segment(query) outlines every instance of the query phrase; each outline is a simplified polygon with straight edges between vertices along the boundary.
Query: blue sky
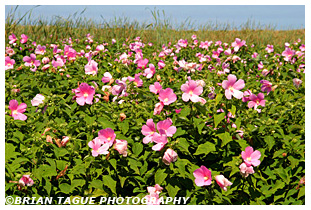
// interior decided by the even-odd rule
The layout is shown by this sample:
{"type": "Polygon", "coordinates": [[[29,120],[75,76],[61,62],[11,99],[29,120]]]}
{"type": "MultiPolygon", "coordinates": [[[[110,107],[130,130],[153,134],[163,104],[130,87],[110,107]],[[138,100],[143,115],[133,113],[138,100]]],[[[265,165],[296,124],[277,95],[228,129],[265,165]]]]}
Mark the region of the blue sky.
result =
{"type": "MultiPolygon", "coordinates": [[[[218,6],[202,5],[185,6],[173,5],[158,5],[154,6],[150,5],[146,6],[142,5],[138,5],[122,6],[123,5],[109,6],[102,5],[94,6],[88,6],[90,5],[81,6],[67,5],[69,6],[59,5],[43,5],[34,9],[32,15],[35,18],[40,17],[44,19],[49,19],[56,15],[66,17],[76,12],[81,13],[86,7],[86,10],[83,14],[83,16],[101,22],[102,20],[101,15],[105,20],[110,20],[116,17],[126,17],[132,20],[143,22],[151,23],[153,19],[150,10],[158,9],[161,13],[163,9],[167,17],[169,17],[172,23],[180,24],[188,18],[195,24],[198,25],[208,22],[213,23],[229,23],[238,26],[244,23],[249,19],[258,23],[266,25],[272,24],[275,28],[284,30],[289,29],[300,29],[305,27],[305,6],[297,6],[289,5],[285,6],[277,5],[258,5],[260,6],[252,5],[235,5],[231,6],[223,5],[218,6]]],[[[28,5],[30,6],[19,6],[17,13],[21,15],[35,6],[28,5]]],[[[5,8],[6,15],[13,6],[7,5],[5,8]]]]}

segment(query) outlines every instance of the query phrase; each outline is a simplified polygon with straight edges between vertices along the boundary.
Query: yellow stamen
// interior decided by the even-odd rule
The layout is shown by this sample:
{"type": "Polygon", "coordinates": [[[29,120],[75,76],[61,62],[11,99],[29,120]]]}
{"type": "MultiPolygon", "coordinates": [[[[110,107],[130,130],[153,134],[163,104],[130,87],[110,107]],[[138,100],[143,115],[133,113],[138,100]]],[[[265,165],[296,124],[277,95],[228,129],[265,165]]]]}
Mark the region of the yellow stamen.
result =
{"type": "Polygon", "coordinates": [[[19,111],[15,110],[11,113],[14,115],[18,114],[18,112],[19,111]]]}
{"type": "Polygon", "coordinates": [[[86,93],[85,92],[84,97],[88,97],[88,94],[86,93]]]}
{"type": "Polygon", "coordinates": [[[165,97],[164,102],[168,102],[168,98],[166,98],[165,97]]]}
{"type": "Polygon", "coordinates": [[[208,180],[210,178],[207,176],[203,178],[205,179],[203,180],[208,180]]]}
{"type": "Polygon", "coordinates": [[[192,95],[193,93],[193,91],[189,91],[189,94],[192,95]]]}
{"type": "Polygon", "coordinates": [[[248,156],[247,161],[251,161],[251,157],[249,157],[248,156]]]}
{"type": "Polygon", "coordinates": [[[229,87],[229,89],[232,93],[234,90],[234,89],[231,85],[231,87],[229,87]]]}

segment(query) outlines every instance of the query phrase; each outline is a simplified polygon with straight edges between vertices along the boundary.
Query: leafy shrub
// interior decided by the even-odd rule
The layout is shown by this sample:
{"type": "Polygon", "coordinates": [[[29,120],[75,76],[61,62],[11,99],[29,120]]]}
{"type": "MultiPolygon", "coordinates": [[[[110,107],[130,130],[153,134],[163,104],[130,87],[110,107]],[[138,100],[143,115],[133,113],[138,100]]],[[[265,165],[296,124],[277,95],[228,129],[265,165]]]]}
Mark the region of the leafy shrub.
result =
{"type": "Polygon", "coordinates": [[[19,38],[7,45],[5,81],[6,112],[5,121],[5,171],[6,195],[14,196],[45,197],[77,196],[86,197],[127,197],[136,196],[141,198],[147,195],[147,186],[163,186],[161,197],[190,197],[188,204],[304,204],[305,146],[305,130],[304,45],[299,42],[287,44],[285,48],[274,47],[274,52],[267,53],[266,46],[257,46],[237,40],[230,44],[215,42],[199,42],[194,36],[192,41],[180,40],[173,46],[164,46],[159,50],[154,45],[140,42],[139,38],[132,40],[118,40],[112,43],[95,42],[89,34],[85,40],[74,40],[70,38],[57,43],[40,44],[46,47],[44,54],[35,52],[39,45],[29,38],[24,44],[19,38]],[[259,165],[253,167],[254,173],[247,176],[239,171],[243,160],[241,153],[249,146],[260,152],[259,165]],[[96,156],[90,147],[90,142],[98,137],[104,146],[109,140],[103,141],[100,132],[112,128],[115,139],[96,156]],[[211,183],[206,186],[196,186],[194,172],[203,166],[211,171],[211,183]],[[27,116],[26,120],[13,119],[13,108],[8,104],[12,100],[17,100],[18,104],[24,103],[28,106],[22,114],[27,116]],[[78,103],[79,94],[83,83],[92,89],[90,101],[78,103]],[[245,83],[243,88],[232,88],[223,84],[233,75],[245,83]],[[216,175],[223,175],[231,184],[224,190],[218,186],[215,179],[216,175]],[[144,134],[142,129],[150,118],[155,124],[154,133],[144,134]],[[27,173],[35,183],[31,186],[16,184],[27,173]],[[161,91],[154,93],[149,87],[159,81],[161,91]],[[167,130],[158,122],[167,123],[171,130],[167,130]],[[260,93],[264,96],[265,103],[259,102],[260,93]],[[117,139],[127,143],[116,146],[117,139]],[[34,98],[38,93],[37,104],[33,105],[34,98]],[[284,53],[289,48],[294,54],[284,53]],[[189,87],[196,86],[196,92],[189,87]],[[105,84],[112,87],[102,88],[105,84]]]}

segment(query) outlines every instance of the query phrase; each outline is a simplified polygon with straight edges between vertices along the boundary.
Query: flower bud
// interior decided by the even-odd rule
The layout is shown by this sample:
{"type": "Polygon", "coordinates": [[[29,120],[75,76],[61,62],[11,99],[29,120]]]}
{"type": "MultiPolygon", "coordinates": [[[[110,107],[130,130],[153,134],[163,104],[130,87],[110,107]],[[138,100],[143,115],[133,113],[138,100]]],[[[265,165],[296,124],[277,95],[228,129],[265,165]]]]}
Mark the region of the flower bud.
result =
{"type": "Polygon", "coordinates": [[[120,120],[121,122],[126,119],[126,115],[124,113],[120,113],[120,120]]]}
{"type": "Polygon", "coordinates": [[[177,160],[178,154],[173,150],[169,148],[168,148],[164,154],[162,161],[167,165],[168,165],[172,162],[175,162],[177,160]]]}
{"type": "Polygon", "coordinates": [[[116,149],[119,153],[120,154],[124,156],[122,157],[126,157],[127,155],[127,146],[128,142],[125,140],[119,140],[117,139],[115,144],[114,145],[114,149],[116,149]]]}
{"type": "Polygon", "coordinates": [[[215,179],[218,185],[225,191],[227,191],[227,186],[231,186],[232,184],[231,182],[222,175],[218,175],[214,177],[216,178],[215,179]]]}

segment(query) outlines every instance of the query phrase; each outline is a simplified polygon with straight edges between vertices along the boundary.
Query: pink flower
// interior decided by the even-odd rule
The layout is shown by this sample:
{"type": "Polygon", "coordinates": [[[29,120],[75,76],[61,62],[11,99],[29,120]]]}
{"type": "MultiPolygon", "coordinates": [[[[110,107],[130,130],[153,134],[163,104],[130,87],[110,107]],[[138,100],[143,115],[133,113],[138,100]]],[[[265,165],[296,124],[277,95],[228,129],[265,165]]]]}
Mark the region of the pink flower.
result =
{"type": "Polygon", "coordinates": [[[181,108],[179,109],[175,109],[175,111],[178,115],[180,113],[182,109],[181,108]]]}
{"type": "Polygon", "coordinates": [[[150,186],[148,187],[147,188],[148,193],[153,194],[160,194],[163,189],[159,184],[157,184],[153,187],[150,186]]]}
{"type": "Polygon", "coordinates": [[[147,203],[147,205],[160,205],[159,195],[157,194],[148,194],[150,195],[146,195],[144,198],[146,199],[147,203]]]}
{"type": "Polygon", "coordinates": [[[251,146],[247,146],[244,152],[243,150],[241,154],[244,161],[247,166],[251,166],[252,165],[256,167],[257,166],[261,163],[260,162],[259,158],[261,157],[261,153],[257,150],[253,151],[253,149],[251,146]]]}
{"type": "Polygon", "coordinates": [[[19,185],[23,187],[26,186],[31,186],[35,183],[34,182],[30,177],[30,175],[23,175],[21,179],[19,181],[19,185]]]}
{"type": "Polygon", "coordinates": [[[44,46],[38,45],[35,51],[35,54],[39,54],[44,55],[44,54],[46,51],[46,46],[44,46]]]}
{"type": "Polygon", "coordinates": [[[149,61],[148,59],[141,59],[137,61],[137,67],[140,69],[144,70],[146,67],[149,61]]]}
{"type": "Polygon", "coordinates": [[[297,88],[299,88],[300,84],[301,85],[302,82],[303,81],[297,78],[294,78],[293,81],[294,86],[297,88]]]}
{"type": "Polygon", "coordinates": [[[290,49],[289,47],[285,47],[287,48],[282,52],[282,56],[284,56],[284,60],[286,61],[290,61],[293,56],[295,55],[295,51],[290,49]]]}
{"type": "Polygon", "coordinates": [[[104,51],[105,48],[104,45],[100,44],[102,45],[98,45],[96,48],[96,51],[104,51]]]}
{"type": "Polygon", "coordinates": [[[166,134],[165,136],[165,132],[164,134],[162,130],[161,129],[160,134],[156,133],[154,134],[153,138],[153,142],[154,142],[157,144],[153,146],[152,149],[152,150],[157,151],[158,151],[162,150],[164,146],[168,143],[167,136],[166,134]]]}
{"type": "Polygon", "coordinates": [[[20,103],[22,104],[18,105],[18,101],[14,99],[11,99],[9,103],[9,107],[8,107],[11,111],[11,115],[14,119],[15,120],[20,120],[25,121],[27,118],[27,116],[23,114],[26,110],[27,106],[25,103],[20,103]]]}
{"type": "Polygon", "coordinates": [[[119,153],[120,154],[124,156],[122,157],[126,157],[127,155],[127,148],[128,142],[125,140],[121,140],[117,139],[115,144],[114,145],[114,149],[116,149],[119,153]]]}
{"type": "Polygon", "coordinates": [[[126,92],[125,93],[127,85],[126,84],[124,81],[120,80],[117,79],[116,81],[117,85],[114,85],[112,88],[111,94],[112,93],[114,95],[120,95],[118,94],[124,95],[126,92]]]}
{"type": "Polygon", "coordinates": [[[172,121],[169,117],[168,119],[161,121],[157,123],[157,130],[161,133],[165,134],[166,136],[171,137],[176,133],[176,127],[174,126],[170,126],[172,125],[172,121]]]}
{"type": "Polygon", "coordinates": [[[266,45],[268,46],[264,49],[269,53],[272,53],[274,50],[273,45],[266,45]]]}
{"type": "Polygon", "coordinates": [[[158,102],[160,103],[155,104],[154,113],[154,115],[159,115],[164,107],[164,106],[163,102],[158,102]]]}
{"type": "Polygon", "coordinates": [[[149,88],[150,91],[156,94],[158,94],[162,88],[161,84],[159,82],[155,82],[154,85],[150,85],[149,88]]]}
{"type": "Polygon", "coordinates": [[[6,51],[5,52],[10,56],[14,55],[15,53],[14,49],[13,49],[10,47],[6,47],[6,51]]]}
{"type": "Polygon", "coordinates": [[[36,55],[32,53],[32,55],[31,53],[29,58],[29,56],[25,56],[23,59],[24,63],[25,61],[25,66],[31,66],[29,67],[33,66],[37,66],[36,67],[40,65],[40,61],[38,60],[36,60],[36,55]]]}
{"type": "Polygon", "coordinates": [[[146,76],[146,78],[152,78],[156,71],[155,70],[155,66],[153,64],[149,64],[149,68],[146,68],[144,71],[144,76],[146,76]]]}
{"type": "Polygon", "coordinates": [[[33,106],[39,106],[39,104],[42,104],[44,99],[46,98],[42,95],[40,94],[38,94],[32,99],[34,100],[31,100],[32,107],[33,106]]]}
{"type": "Polygon", "coordinates": [[[141,87],[143,85],[143,81],[144,80],[140,79],[140,75],[142,74],[135,74],[134,81],[133,79],[133,84],[138,87],[141,87]]]}
{"type": "Polygon", "coordinates": [[[10,39],[9,44],[12,44],[16,42],[17,40],[17,38],[13,32],[9,37],[9,41],[10,39]]]}
{"type": "Polygon", "coordinates": [[[109,82],[112,78],[112,76],[109,72],[105,72],[103,77],[102,78],[102,82],[105,83],[109,82]]]}
{"type": "Polygon", "coordinates": [[[108,154],[109,152],[108,150],[110,146],[109,145],[108,143],[104,144],[102,144],[102,142],[100,138],[96,137],[96,138],[89,142],[88,145],[91,149],[92,147],[92,155],[93,157],[97,157],[100,154],[108,154]]]}
{"type": "Polygon", "coordinates": [[[66,146],[66,145],[69,141],[69,137],[67,136],[62,136],[61,144],[63,147],[66,146]]]}
{"type": "Polygon", "coordinates": [[[172,162],[175,162],[176,161],[178,156],[176,152],[173,150],[169,148],[168,148],[164,154],[162,161],[167,165],[168,165],[172,162]]]}
{"type": "Polygon", "coordinates": [[[254,106],[254,110],[257,110],[259,112],[261,112],[261,110],[256,108],[259,106],[259,105],[263,107],[265,106],[265,101],[267,100],[264,100],[264,95],[263,93],[259,93],[257,97],[255,94],[250,95],[249,99],[251,100],[248,102],[248,106],[249,108],[253,108],[254,106]]]}
{"type": "Polygon", "coordinates": [[[144,136],[145,136],[143,140],[143,143],[146,144],[153,141],[153,137],[156,132],[155,123],[154,125],[153,119],[148,119],[146,123],[147,124],[142,126],[142,130],[141,131],[144,136]]]}
{"type": "Polygon", "coordinates": [[[181,89],[184,93],[183,92],[182,97],[183,101],[188,102],[189,100],[189,99],[193,102],[198,102],[200,98],[199,95],[202,94],[203,91],[203,87],[199,85],[198,85],[196,81],[190,79],[190,80],[185,83],[186,84],[181,85],[181,89]]]}
{"type": "Polygon", "coordinates": [[[231,99],[233,94],[234,98],[240,99],[243,97],[243,93],[244,92],[238,91],[244,88],[245,86],[244,80],[240,79],[236,82],[237,79],[235,75],[230,74],[229,76],[228,74],[228,80],[224,80],[222,83],[222,86],[225,90],[225,95],[227,99],[231,99]]]}
{"type": "Polygon", "coordinates": [[[222,175],[218,175],[214,177],[216,178],[215,179],[218,185],[225,191],[227,191],[227,186],[231,186],[232,184],[231,182],[222,175]]]}
{"type": "Polygon", "coordinates": [[[163,62],[161,59],[158,63],[158,69],[163,69],[165,66],[164,60],[163,62]]]}
{"type": "Polygon", "coordinates": [[[232,43],[232,47],[234,47],[234,51],[236,52],[243,46],[245,46],[246,41],[245,40],[241,41],[241,39],[237,38],[236,37],[235,42],[232,43]]]}
{"type": "Polygon", "coordinates": [[[264,66],[261,60],[260,63],[258,65],[258,70],[260,70],[264,68],[264,66]]]}
{"type": "Polygon", "coordinates": [[[266,80],[261,80],[260,83],[262,84],[261,91],[266,92],[267,92],[268,95],[270,91],[271,92],[272,83],[266,80]]]}
{"type": "Polygon", "coordinates": [[[48,64],[50,61],[51,60],[47,57],[44,57],[42,60],[43,65],[44,64],[48,64]]]}
{"type": "Polygon", "coordinates": [[[5,58],[5,70],[12,69],[14,68],[15,60],[14,59],[10,59],[10,58],[11,57],[7,56],[5,58]]]}
{"type": "Polygon", "coordinates": [[[107,129],[103,129],[98,132],[98,137],[102,142],[102,143],[106,144],[106,143],[110,146],[108,147],[112,146],[116,137],[116,135],[113,129],[109,128],[105,128],[107,129]]]}
{"type": "Polygon", "coordinates": [[[240,172],[243,177],[246,177],[250,174],[252,174],[256,172],[254,171],[252,166],[247,166],[247,164],[243,162],[239,167],[240,168],[240,172]]]}
{"type": "Polygon", "coordinates": [[[57,68],[59,66],[60,67],[64,66],[64,62],[62,58],[61,57],[57,57],[56,61],[54,60],[52,60],[52,64],[54,68],[57,68]]]}
{"type": "Polygon", "coordinates": [[[92,60],[90,60],[86,66],[85,64],[85,74],[92,74],[94,76],[97,74],[98,70],[98,63],[96,61],[92,60]]]}
{"type": "Polygon", "coordinates": [[[193,174],[195,178],[195,184],[198,186],[205,186],[210,185],[212,180],[211,171],[204,166],[203,165],[198,169],[196,169],[193,173],[193,174]]]}
{"type": "Polygon", "coordinates": [[[163,102],[164,105],[168,105],[176,101],[177,100],[177,96],[176,95],[171,88],[168,88],[160,90],[159,95],[159,97],[158,97],[161,102],[163,102]]]}
{"type": "Polygon", "coordinates": [[[93,104],[93,98],[95,94],[95,88],[92,86],[90,86],[86,83],[81,83],[79,87],[76,89],[71,90],[76,94],[74,97],[79,105],[84,106],[86,102],[86,104],[93,104]]]}
{"type": "Polygon", "coordinates": [[[263,69],[261,73],[262,73],[263,76],[267,76],[270,71],[266,69],[263,69]]]}
{"type": "Polygon", "coordinates": [[[24,33],[23,35],[22,33],[20,42],[24,44],[25,43],[27,42],[28,38],[24,33]]]}

